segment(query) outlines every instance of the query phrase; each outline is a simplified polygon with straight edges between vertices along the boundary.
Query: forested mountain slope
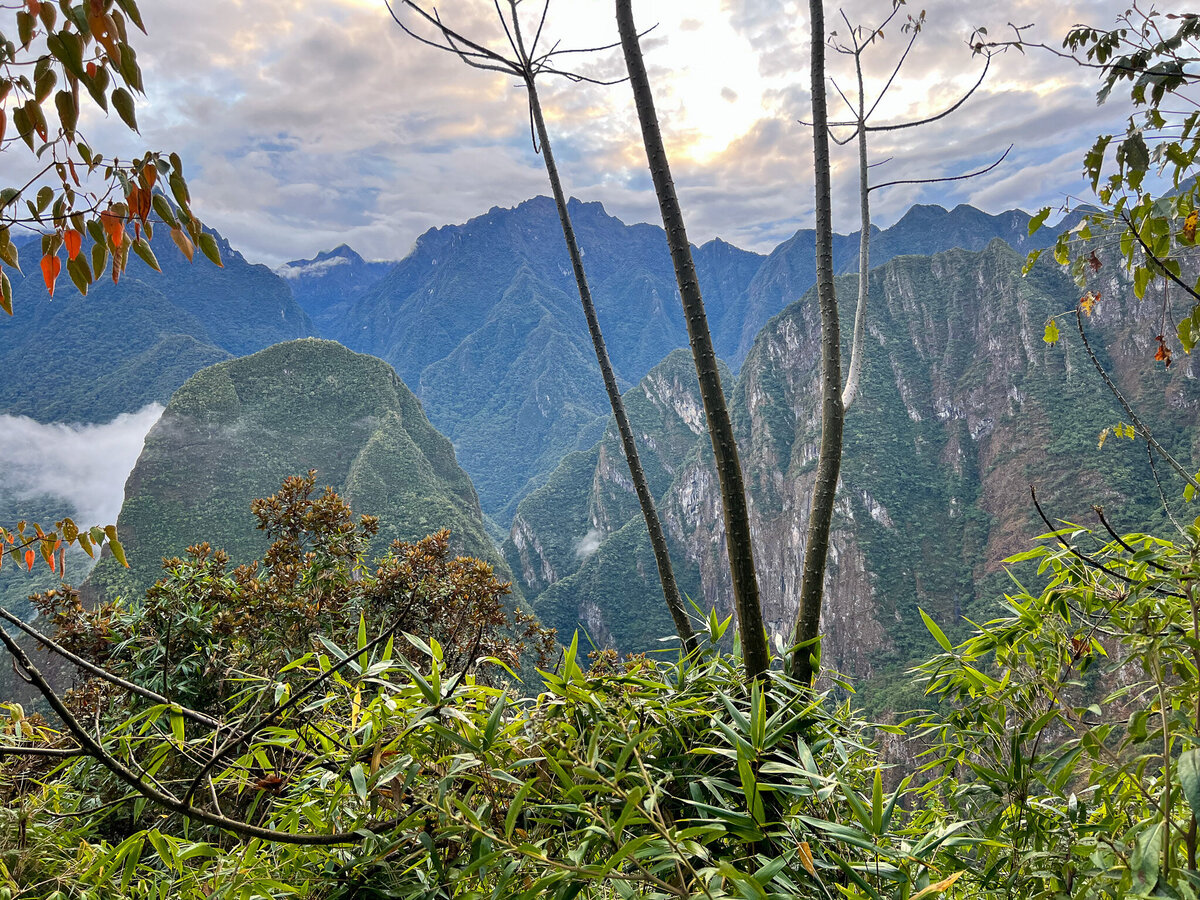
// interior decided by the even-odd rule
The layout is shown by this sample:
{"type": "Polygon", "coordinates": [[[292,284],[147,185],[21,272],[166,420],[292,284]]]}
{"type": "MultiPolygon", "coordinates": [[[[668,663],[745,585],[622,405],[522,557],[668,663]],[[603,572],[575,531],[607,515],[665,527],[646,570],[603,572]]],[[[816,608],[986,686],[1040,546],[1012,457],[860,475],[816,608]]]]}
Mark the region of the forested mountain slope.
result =
{"type": "Polygon", "coordinates": [[[156,234],[152,246],[163,272],[156,273],[132,254],[126,273],[116,285],[104,277],[83,297],[62,277],[54,298],[48,298],[37,264],[36,244],[26,245],[21,256],[28,275],[14,285],[14,317],[0,316],[0,365],[7,371],[36,373],[36,391],[25,379],[9,378],[0,383],[0,412],[33,417],[41,421],[102,422],[155,401],[163,403],[194,371],[222,360],[251,353],[278,342],[314,334],[312,322],[295,301],[286,283],[264,266],[250,264],[222,238],[217,238],[224,266],[219,269],[200,254],[189,264],[162,228],[156,234]]]}
{"type": "MultiPolygon", "coordinates": [[[[997,239],[981,251],[899,257],[872,271],[872,307],[862,392],[847,417],[845,452],[827,581],[825,662],[862,680],[894,671],[928,648],[917,606],[949,626],[965,615],[982,615],[1004,585],[1000,561],[1045,530],[1030,501],[1029,486],[1035,483],[1049,516],[1093,523],[1092,504],[1104,505],[1113,521],[1140,528],[1164,519],[1143,448],[1124,440],[1097,447],[1099,432],[1123,417],[1087,359],[1070,317],[1062,319],[1062,340],[1053,347],[1041,340],[1046,317],[1073,309],[1079,290],[1055,268],[1039,264],[1027,278],[1019,274],[1024,256],[997,239]]],[[[561,628],[582,622],[597,639],[613,639],[621,650],[646,650],[671,630],[626,477],[603,445],[566,459],[543,488],[519,505],[506,553],[536,608],[561,628]],[[587,572],[603,572],[604,590],[591,590],[587,572]],[[581,485],[589,492],[583,503],[572,495],[581,485]],[[590,554],[564,552],[585,542],[590,554]]],[[[750,492],[756,556],[767,622],[773,634],[786,634],[794,617],[819,431],[817,311],[811,294],[773,318],[759,335],[730,394],[750,492]]],[[[673,470],[659,473],[655,488],[684,582],[702,607],[730,611],[730,590],[718,493],[706,436],[690,426],[695,387],[651,377],[629,394],[637,431],[646,447],[672,446],[673,470]]],[[[1095,348],[1156,428],[1186,458],[1195,459],[1200,398],[1195,359],[1181,359],[1167,372],[1153,362],[1154,301],[1139,303],[1114,282],[1087,323],[1095,348]]],[[[854,296],[854,278],[839,281],[840,295],[854,296]]],[[[850,304],[843,304],[844,336],[849,339],[850,304]]]]}
{"type": "Polygon", "coordinates": [[[191,544],[206,541],[229,552],[235,564],[260,557],[269,543],[250,514],[250,501],[276,493],[284,477],[317,469],[317,485],[331,485],[349,501],[356,513],[380,516],[380,530],[373,549],[380,555],[394,539],[414,540],[449,527],[455,551],[494,561],[507,579],[506,568],[484,531],[478,501],[468,477],[456,463],[452,445],[429,424],[416,399],[387,364],[325,340],[307,339],[277,345],[261,352],[204,369],[188,380],[175,394],[152,431],[126,485],[125,501],[117,524],[132,568],[123,571],[110,556],[96,566],[84,593],[138,595],[159,576],[161,558],[179,556],[191,544]]]}

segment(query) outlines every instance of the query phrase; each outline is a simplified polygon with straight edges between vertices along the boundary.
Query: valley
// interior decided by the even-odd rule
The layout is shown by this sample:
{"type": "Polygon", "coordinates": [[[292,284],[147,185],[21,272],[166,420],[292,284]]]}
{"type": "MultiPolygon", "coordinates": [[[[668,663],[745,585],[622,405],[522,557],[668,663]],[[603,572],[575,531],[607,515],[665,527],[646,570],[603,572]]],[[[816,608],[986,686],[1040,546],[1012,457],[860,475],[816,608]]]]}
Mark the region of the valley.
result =
{"type": "MultiPolygon", "coordinates": [[[[88,596],[137,595],[155,580],[159,560],[204,539],[244,561],[263,551],[247,511],[250,498],[270,494],[284,476],[314,468],[362,513],[384,515],[379,547],[450,526],[459,550],[491,560],[545,623],[623,652],[653,651],[673,631],[576,300],[551,203],[539,198],[426,234],[399,264],[370,263],[347,247],[271,270],[250,264],[225,244],[225,268],[185,263],[173,247],[156,245],[165,273],[140,273],[59,306],[30,302],[30,315],[0,322],[5,364],[50,372],[49,403],[16,392],[0,397],[0,411],[47,421],[97,422],[153,401],[168,404],[129,479],[118,525],[134,565],[126,572],[107,558],[86,583],[88,596]],[[277,342],[316,333],[396,367],[373,375],[337,344],[277,342]],[[52,332],[57,359],[42,352],[52,332]],[[105,358],[73,355],[76,345],[105,358]]],[[[884,698],[905,667],[931,649],[918,607],[954,633],[967,617],[984,616],[1004,588],[1002,560],[1044,529],[1027,497],[1035,482],[1052,514],[1082,522],[1096,503],[1134,523],[1162,518],[1151,472],[1132,446],[1096,447],[1096,434],[1121,419],[1070,335],[1054,348],[1041,341],[1041,322],[1075,303],[1075,285],[1045,261],[1023,278],[1028,216],[925,206],[873,236],[872,314],[861,400],[850,414],[827,586],[826,657],[830,665],[884,698]]],[[[802,231],[764,257],[717,240],[695,249],[703,288],[748,478],[766,625],[780,639],[793,618],[818,427],[813,386],[817,366],[811,232],[802,231]]],[[[651,225],[627,226],[596,205],[571,201],[601,319],[668,536],[682,591],[701,610],[732,611],[715,474],[663,233],[651,225]]],[[[1186,436],[1198,399],[1190,357],[1169,372],[1145,370],[1147,314],[1115,276],[1090,326],[1107,364],[1169,434],[1186,436]]],[[[9,501],[8,517],[52,520],[72,510],[47,496],[9,501]]],[[[3,602],[21,610],[28,590],[49,580],[9,569],[0,573],[3,602]]],[[[834,244],[839,270],[855,265],[858,238],[850,234],[834,244]]],[[[844,275],[838,292],[852,297],[856,279],[844,275]]],[[[91,562],[73,553],[73,571],[91,562]]]]}

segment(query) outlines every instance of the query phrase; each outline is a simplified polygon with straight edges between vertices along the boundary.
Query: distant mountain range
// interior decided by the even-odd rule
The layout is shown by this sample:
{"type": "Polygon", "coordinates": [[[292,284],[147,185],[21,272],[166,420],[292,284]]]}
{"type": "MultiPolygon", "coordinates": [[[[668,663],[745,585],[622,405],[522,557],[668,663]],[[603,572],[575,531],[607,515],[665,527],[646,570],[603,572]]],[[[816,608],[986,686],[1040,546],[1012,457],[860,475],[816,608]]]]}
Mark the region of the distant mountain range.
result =
{"type": "MultiPolygon", "coordinates": [[[[155,575],[159,558],[204,538],[246,559],[262,551],[246,507],[252,497],[272,493],[283,476],[316,467],[321,481],[345,490],[360,512],[383,510],[392,536],[412,537],[451,524],[464,551],[490,559],[516,582],[545,620],[568,631],[581,623],[600,641],[640,650],[670,630],[579,306],[553,204],[539,198],[465,222],[428,231],[399,263],[368,262],[346,246],[276,269],[251,265],[222,240],[225,268],[184,261],[172,244],[155,241],[162,275],[134,262],[119,285],[98,284],[85,300],[67,288],[47,301],[40,279],[17,280],[16,317],[0,319],[0,360],[9,372],[38,373],[37,389],[20,377],[0,384],[0,410],[48,421],[100,421],[155,401],[170,402],[130,479],[120,526],[136,561],[132,573],[102,566],[91,583],[94,590],[140,591],[155,575]],[[344,344],[295,341],[316,334],[344,344]]],[[[922,639],[912,614],[919,605],[947,623],[989,598],[1002,555],[1025,539],[1030,516],[1023,481],[1047,472],[1051,501],[1080,496],[1126,505],[1132,518],[1153,515],[1153,499],[1137,466],[1095,456],[1095,433],[1120,416],[1094,384],[1075,347],[1048,349],[1039,340],[1045,315],[1070,307],[1074,287],[1049,265],[1021,279],[1029,216],[1017,210],[994,216],[966,207],[920,206],[872,238],[873,309],[863,392],[851,413],[830,576],[830,661],[863,679],[902,667],[909,643],[922,639]]],[[[693,249],[747,467],[768,618],[777,632],[791,619],[816,433],[812,231],[801,231],[764,257],[716,240],[693,249]]],[[[729,608],[719,508],[674,279],[661,228],[621,223],[598,204],[571,201],[571,209],[605,334],[673,545],[681,585],[697,602],[729,608]]],[[[1140,332],[1144,311],[1112,303],[1096,319],[1107,360],[1132,392],[1142,391],[1140,332]]],[[[1153,413],[1172,423],[1197,406],[1182,364],[1138,395],[1153,413]]],[[[71,513],[47,497],[0,504],[4,521],[71,513]]],[[[837,237],[834,260],[840,273],[855,270],[858,236],[837,237]]],[[[852,275],[838,286],[844,299],[855,293],[852,275]]],[[[4,572],[0,596],[20,585],[4,572]]]]}
{"type": "MultiPolygon", "coordinates": [[[[322,285],[339,278],[327,301],[334,317],[307,299],[304,306],[323,326],[323,335],[389,361],[420,397],[433,423],[454,441],[460,460],[476,484],[485,512],[507,525],[520,499],[538,486],[564,453],[591,445],[608,411],[553,203],[541,196],[511,209],[495,209],[464,224],[434,229],[421,236],[411,254],[385,274],[344,249],[284,267],[297,297],[321,296],[322,285]]],[[[686,330],[662,228],[644,224],[628,225],[607,214],[600,204],[569,202],[606,342],[620,381],[632,386],[673,349],[687,345],[686,330]]],[[[736,370],[766,320],[805,293],[814,282],[813,231],[804,229],[765,258],[716,239],[693,250],[717,353],[736,370]]],[[[1019,249],[1029,245],[1027,214],[1016,210],[993,217],[965,205],[951,210],[922,205],[873,238],[873,260],[878,265],[901,253],[928,253],[952,248],[979,249],[998,236],[1019,249]]],[[[835,262],[841,272],[857,266],[858,238],[855,234],[837,239],[835,262]]]]}
{"type": "MultiPolygon", "coordinates": [[[[120,284],[100,283],[83,299],[65,284],[56,300],[47,302],[40,277],[16,283],[17,316],[0,320],[0,363],[9,371],[40,372],[37,392],[16,378],[0,383],[0,411],[33,416],[41,421],[101,421],[156,401],[164,404],[189,375],[207,365],[294,338],[318,334],[388,361],[417,394],[432,422],[454,442],[461,463],[475,482],[484,511],[506,530],[519,501],[542,482],[566,452],[587,448],[597,439],[608,411],[552,202],[540,196],[511,209],[495,209],[464,224],[430,229],[400,263],[367,262],[345,245],[311,259],[293,261],[274,271],[251,264],[222,239],[223,270],[199,257],[190,265],[161,231],[154,243],[162,275],[134,260],[120,284]]],[[[647,224],[626,225],[595,203],[570,202],[610,354],[621,382],[631,387],[674,348],[686,346],[686,334],[662,229],[647,224]]],[[[812,232],[804,229],[765,258],[716,239],[694,250],[717,352],[736,372],[763,323],[813,284],[812,232]]],[[[996,236],[1023,249],[1029,216],[1016,210],[993,217],[970,207],[920,206],[872,239],[876,265],[902,253],[981,248],[996,236]]],[[[838,237],[835,260],[841,272],[857,265],[857,235],[838,237]]]]}

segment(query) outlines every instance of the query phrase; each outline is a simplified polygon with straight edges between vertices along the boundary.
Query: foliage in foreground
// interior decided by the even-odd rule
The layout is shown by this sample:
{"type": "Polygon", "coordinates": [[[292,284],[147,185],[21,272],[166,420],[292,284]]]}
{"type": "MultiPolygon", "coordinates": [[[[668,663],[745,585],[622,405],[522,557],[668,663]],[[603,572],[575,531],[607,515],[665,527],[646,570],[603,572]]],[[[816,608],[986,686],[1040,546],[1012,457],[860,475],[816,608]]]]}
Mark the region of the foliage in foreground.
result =
{"type": "Polygon", "coordinates": [[[738,657],[718,649],[729,623],[708,618],[706,644],[690,656],[659,660],[597,652],[587,666],[574,643],[523,687],[504,674],[521,646],[498,584],[481,563],[446,559],[445,535],[394,548],[371,574],[362,565],[370,519],[356,525],[335,493],[311,497],[312,480],[300,478],[254,509],[275,543],[263,562],[228,573],[213,550],[175,561],[143,603],[85,611],[44,597],[61,647],[95,663],[101,676],[70,691],[61,707],[66,729],[12,706],[3,727],[0,889],[24,898],[117,897],[703,898],[1195,897],[1200,775],[1200,523],[1183,528],[1179,541],[1066,527],[1012,562],[1038,561],[1045,588],[1013,592],[1006,612],[956,647],[928,620],[943,651],[918,673],[942,707],[898,727],[866,724],[832,694],[818,694],[778,669],[746,686],[738,657]],[[910,762],[888,771],[879,747],[910,762]]]}

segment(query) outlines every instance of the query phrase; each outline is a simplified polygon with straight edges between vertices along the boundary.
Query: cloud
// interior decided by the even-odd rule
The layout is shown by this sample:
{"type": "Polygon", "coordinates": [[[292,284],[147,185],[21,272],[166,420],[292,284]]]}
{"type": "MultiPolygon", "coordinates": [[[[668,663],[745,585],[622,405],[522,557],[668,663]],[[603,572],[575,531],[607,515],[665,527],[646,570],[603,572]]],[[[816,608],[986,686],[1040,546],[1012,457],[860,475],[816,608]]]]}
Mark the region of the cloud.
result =
{"type": "Polygon", "coordinates": [[[110,524],[116,521],[123,499],[125,482],[141,451],[146,434],[162,414],[163,406],[152,404],[137,412],[121,414],[109,423],[82,425],[57,423],[45,424],[20,416],[0,415],[0,458],[6,461],[0,472],[0,491],[19,500],[48,496],[61,500],[70,508],[63,513],[70,514],[81,525],[110,524]]]}
{"type": "Polygon", "coordinates": [[[595,553],[599,548],[604,538],[604,532],[597,528],[593,528],[586,533],[575,545],[575,554],[578,559],[585,560],[595,553]]]}
{"type": "Polygon", "coordinates": [[[324,274],[331,268],[349,263],[350,259],[340,256],[337,256],[302,264],[290,264],[282,266],[275,270],[276,274],[285,279],[296,280],[302,277],[310,277],[324,274]]]}
{"type": "MultiPolygon", "coordinates": [[[[277,265],[346,242],[368,258],[400,259],[424,230],[547,193],[545,172],[531,145],[523,90],[512,77],[469,69],[456,59],[408,39],[374,0],[259,0],[251,5],[240,0],[161,0],[145,12],[150,35],[137,43],[149,95],[137,110],[142,136],[131,135],[114,119],[88,118],[92,145],[127,156],[144,146],[179,150],[185,158],[197,211],[252,260],[277,265]]],[[[766,251],[812,220],[811,135],[800,123],[808,109],[808,5],[794,0],[697,0],[683,9],[675,0],[647,0],[638,7],[638,24],[658,26],[642,41],[675,179],[695,243],[719,236],[753,250],[766,251]]],[[[991,213],[1012,207],[1034,208],[1078,184],[1078,160],[1097,132],[1119,129],[1128,110],[1115,103],[1096,109],[1094,73],[1040,51],[999,55],[980,93],[963,111],[930,128],[875,136],[871,152],[904,178],[963,172],[1015,142],[1013,159],[985,183],[896,188],[877,198],[878,225],[894,222],[908,202],[987,202],[991,213]],[[1013,178],[1018,165],[1038,168],[1036,184],[1013,178]]],[[[611,212],[630,222],[658,220],[628,85],[578,84],[545,79],[541,95],[568,193],[604,202],[611,212]]],[[[891,122],[940,109],[973,83],[979,65],[964,42],[977,25],[1002,38],[1008,22],[1037,22],[1029,36],[1056,46],[1078,12],[1032,0],[1004,0],[983,6],[952,0],[927,0],[928,23],[876,119],[891,122]]],[[[569,47],[602,44],[616,38],[609,0],[562,0],[552,5],[545,37],[569,47]]],[[[856,229],[856,160],[848,147],[834,157],[835,214],[839,231],[856,229]]],[[[455,3],[453,26],[505,50],[488,0],[455,3]]],[[[867,59],[867,82],[882,84],[905,43],[896,21],[867,59]]],[[[623,76],[620,52],[564,58],[592,78],[623,76]]],[[[1127,0],[1095,0],[1086,14],[1097,25],[1111,24],[1127,0]]],[[[875,0],[846,0],[849,21],[869,23],[880,15],[875,0]]],[[[829,74],[845,89],[855,82],[846,59],[830,53],[829,74]]],[[[831,12],[826,27],[844,32],[845,24],[831,12]]]]}

